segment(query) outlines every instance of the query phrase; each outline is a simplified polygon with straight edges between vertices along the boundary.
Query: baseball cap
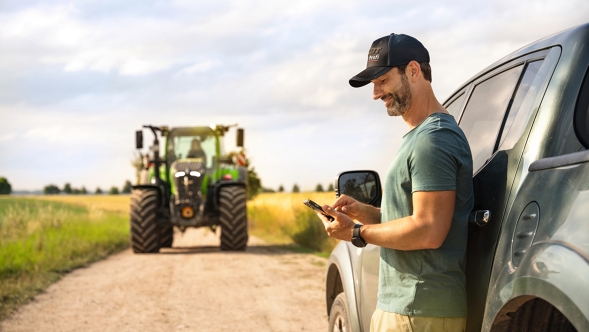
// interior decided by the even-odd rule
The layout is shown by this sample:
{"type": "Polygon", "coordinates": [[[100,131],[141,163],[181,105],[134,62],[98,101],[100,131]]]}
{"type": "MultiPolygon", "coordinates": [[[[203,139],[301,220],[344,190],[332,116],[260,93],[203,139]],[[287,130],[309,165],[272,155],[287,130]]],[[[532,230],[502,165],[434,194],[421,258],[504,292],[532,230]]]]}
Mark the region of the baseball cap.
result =
{"type": "Polygon", "coordinates": [[[426,48],[416,38],[402,34],[392,34],[382,37],[374,41],[368,53],[367,68],[349,80],[349,84],[353,87],[358,88],[370,83],[370,81],[384,74],[392,68],[398,66],[406,64],[413,60],[421,63],[430,61],[429,54],[426,48]]]}

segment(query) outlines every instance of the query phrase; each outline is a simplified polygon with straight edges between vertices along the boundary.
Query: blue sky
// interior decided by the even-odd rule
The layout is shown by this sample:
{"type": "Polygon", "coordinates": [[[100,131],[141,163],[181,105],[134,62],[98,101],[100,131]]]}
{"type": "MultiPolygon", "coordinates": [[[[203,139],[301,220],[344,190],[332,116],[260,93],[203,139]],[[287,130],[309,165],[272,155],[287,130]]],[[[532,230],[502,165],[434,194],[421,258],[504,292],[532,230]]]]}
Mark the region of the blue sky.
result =
{"type": "MultiPolygon", "coordinates": [[[[318,183],[327,186],[339,172],[352,169],[373,169],[384,174],[407,128],[400,118],[388,117],[382,102],[371,100],[371,87],[352,89],[347,80],[365,67],[366,53],[373,40],[393,32],[409,34],[419,39],[430,51],[434,90],[441,103],[463,82],[497,59],[540,38],[589,21],[589,2],[584,0],[540,1],[330,1],[145,1],[86,0],[82,1],[0,1],[0,136],[0,175],[8,178],[15,190],[35,190],[53,182],[61,187],[67,182],[91,190],[122,185],[126,179],[134,180],[134,170],[130,164],[134,151],[134,132],[143,124],[186,126],[239,123],[245,130],[247,152],[265,187],[276,188],[282,183],[288,191],[294,183],[310,191],[318,183]]],[[[234,137],[229,134],[226,150],[234,149],[234,137]]]]}

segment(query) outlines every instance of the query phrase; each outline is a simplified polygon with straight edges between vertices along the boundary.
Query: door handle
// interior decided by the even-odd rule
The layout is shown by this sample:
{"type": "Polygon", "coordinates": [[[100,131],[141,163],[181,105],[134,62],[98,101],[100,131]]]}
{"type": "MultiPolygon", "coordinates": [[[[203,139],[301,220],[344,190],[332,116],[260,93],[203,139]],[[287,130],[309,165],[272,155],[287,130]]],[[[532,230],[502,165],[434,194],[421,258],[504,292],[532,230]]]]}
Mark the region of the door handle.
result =
{"type": "Polygon", "coordinates": [[[469,223],[472,223],[480,227],[486,226],[490,219],[490,211],[488,210],[478,210],[470,213],[469,223]]]}

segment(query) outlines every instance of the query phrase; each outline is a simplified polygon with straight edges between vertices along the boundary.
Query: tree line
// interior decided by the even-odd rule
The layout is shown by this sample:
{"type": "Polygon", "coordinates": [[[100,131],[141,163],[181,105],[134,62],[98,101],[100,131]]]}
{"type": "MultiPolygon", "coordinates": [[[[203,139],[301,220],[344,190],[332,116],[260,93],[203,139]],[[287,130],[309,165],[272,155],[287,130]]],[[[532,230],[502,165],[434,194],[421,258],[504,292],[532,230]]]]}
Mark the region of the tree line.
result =
{"type": "MultiPolygon", "coordinates": [[[[319,183],[315,188],[314,192],[326,192],[334,191],[334,185],[330,183],[325,191],[323,185],[319,183]]],[[[266,192],[270,193],[275,192],[285,192],[285,187],[281,184],[276,191],[270,188],[263,188],[262,187],[261,192],[266,192]]],[[[299,186],[295,183],[292,188],[291,191],[293,193],[297,193],[301,192],[301,190],[299,186]]]]}
{"type": "MultiPolygon", "coordinates": [[[[83,186],[80,188],[76,188],[72,187],[70,183],[65,183],[65,185],[61,188],[54,184],[50,184],[44,187],[43,193],[47,195],[56,195],[61,193],[71,195],[82,195],[89,194],[88,190],[83,186]]],[[[127,180],[121,189],[113,185],[106,193],[110,195],[126,194],[130,194],[132,190],[132,186],[131,181],[127,180]]],[[[93,194],[104,194],[105,192],[99,187],[97,187],[93,194]]]]}

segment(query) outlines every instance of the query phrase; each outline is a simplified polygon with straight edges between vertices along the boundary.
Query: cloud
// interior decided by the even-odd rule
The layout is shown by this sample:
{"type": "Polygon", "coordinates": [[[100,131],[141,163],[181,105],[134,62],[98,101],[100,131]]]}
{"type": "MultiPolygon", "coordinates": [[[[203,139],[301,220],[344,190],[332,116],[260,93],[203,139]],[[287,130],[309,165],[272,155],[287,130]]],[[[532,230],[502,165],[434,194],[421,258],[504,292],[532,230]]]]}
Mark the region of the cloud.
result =
{"type": "Polygon", "coordinates": [[[32,1],[24,0],[4,5],[0,11],[0,50],[0,118],[11,126],[0,128],[0,150],[9,157],[0,162],[0,171],[11,170],[16,178],[17,188],[39,188],[53,177],[87,179],[87,166],[110,170],[96,179],[88,179],[87,186],[122,183],[133,151],[133,131],[147,123],[176,126],[239,123],[247,129],[246,146],[265,184],[272,187],[295,182],[312,189],[317,182],[329,182],[338,171],[356,167],[374,168],[384,173],[405,128],[400,120],[387,118],[381,102],[371,100],[371,88],[351,89],[347,80],[364,68],[367,49],[373,40],[392,32],[414,35],[429,48],[432,60],[434,91],[440,100],[447,98],[460,84],[497,59],[533,41],[571,26],[587,22],[589,3],[583,0],[547,1],[425,1],[418,3],[402,1],[325,1],[309,0],[290,2],[244,1],[230,0],[210,2],[179,0],[167,2],[135,0],[32,1]],[[61,160],[50,164],[46,179],[30,179],[25,175],[32,159],[41,157],[52,162],[57,154],[61,160]]]}

